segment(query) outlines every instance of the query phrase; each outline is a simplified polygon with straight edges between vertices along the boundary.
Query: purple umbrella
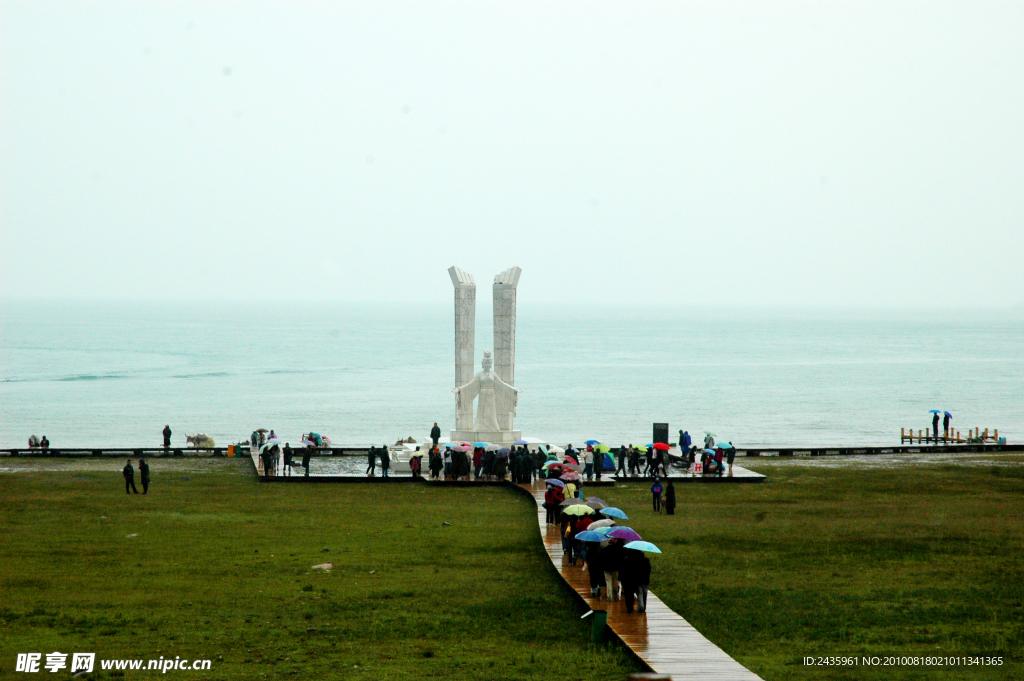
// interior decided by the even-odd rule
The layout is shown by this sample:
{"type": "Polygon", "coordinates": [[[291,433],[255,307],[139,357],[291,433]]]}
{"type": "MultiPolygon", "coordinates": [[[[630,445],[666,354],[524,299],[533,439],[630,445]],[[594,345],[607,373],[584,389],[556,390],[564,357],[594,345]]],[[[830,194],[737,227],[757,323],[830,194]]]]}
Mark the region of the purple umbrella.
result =
{"type": "Polygon", "coordinates": [[[565,487],[565,483],[560,480],[556,479],[547,479],[545,483],[553,485],[557,487],[565,487]]]}
{"type": "Polygon", "coordinates": [[[642,537],[630,527],[618,527],[607,534],[612,538],[625,540],[626,542],[641,541],[642,537]]]}

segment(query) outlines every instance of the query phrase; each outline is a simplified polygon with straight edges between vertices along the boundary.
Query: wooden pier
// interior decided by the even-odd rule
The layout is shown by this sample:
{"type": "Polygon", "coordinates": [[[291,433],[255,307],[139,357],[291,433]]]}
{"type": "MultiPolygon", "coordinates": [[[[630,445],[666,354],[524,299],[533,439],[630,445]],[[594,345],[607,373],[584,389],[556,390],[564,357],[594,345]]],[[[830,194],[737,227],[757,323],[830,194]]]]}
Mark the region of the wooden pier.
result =
{"type": "Polygon", "coordinates": [[[546,512],[543,506],[545,486],[543,480],[518,486],[535,498],[540,535],[550,559],[559,573],[591,610],[603,610],[607,612],[607,625],[654,673],[668,676],[677,681],[685,679],[716,681],[760,681],[760,677],[747,669],[706,638],[684,619],[665,604],[652,592],[648,593],[646,613],[626,614],[623,600],[609,601],[590,596],[589,574],[580,566],[570,566],[563,553],[558,527],[546,525],[546,512]]]}

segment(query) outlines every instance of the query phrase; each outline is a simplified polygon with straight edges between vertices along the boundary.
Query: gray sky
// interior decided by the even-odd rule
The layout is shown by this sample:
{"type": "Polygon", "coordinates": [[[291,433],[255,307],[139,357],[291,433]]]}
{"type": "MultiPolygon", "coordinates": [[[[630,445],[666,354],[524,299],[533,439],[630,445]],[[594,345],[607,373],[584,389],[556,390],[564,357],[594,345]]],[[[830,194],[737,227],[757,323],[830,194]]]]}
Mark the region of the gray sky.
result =
{"type": "Polygon", "coordinates": [[[514,263],[524,268],[519,300],[583,303],[883,305],[1021,305],[1024,295],[1024,4],[924,3],[382,3],[60,3],[7,1],[0,4],[0,290],[5,296],[216,299],[449,300],[452,290],[445,269],[454,263],[474,273],[479,285],[514,263]]]}

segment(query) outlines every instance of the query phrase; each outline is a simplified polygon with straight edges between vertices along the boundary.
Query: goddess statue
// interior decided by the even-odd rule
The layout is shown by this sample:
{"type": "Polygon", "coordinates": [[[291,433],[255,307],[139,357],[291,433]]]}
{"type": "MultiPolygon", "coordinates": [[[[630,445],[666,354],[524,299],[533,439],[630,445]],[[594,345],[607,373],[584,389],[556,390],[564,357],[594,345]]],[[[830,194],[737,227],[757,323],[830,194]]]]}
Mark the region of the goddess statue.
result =
{"type": "MultiPolygon", "coordinates": [[[[463,400],[469,400],[471,405],[473,398],[478,398],[475,419],[472,430],[494,432],[500,431],[497,414],[507,414],[510,418],[501,420],[506,423],[511,423],[514,417],[520,390],[504,382],[492,369],[492,360],[490,351],[484,351],[482,363],[482,370],[469,382],[452,390],[456,393],[458,415],[462,413],[463,400]]],[[[459,430],[470,430],[464,423],[460,422],[456,425],[459,430]]]]}

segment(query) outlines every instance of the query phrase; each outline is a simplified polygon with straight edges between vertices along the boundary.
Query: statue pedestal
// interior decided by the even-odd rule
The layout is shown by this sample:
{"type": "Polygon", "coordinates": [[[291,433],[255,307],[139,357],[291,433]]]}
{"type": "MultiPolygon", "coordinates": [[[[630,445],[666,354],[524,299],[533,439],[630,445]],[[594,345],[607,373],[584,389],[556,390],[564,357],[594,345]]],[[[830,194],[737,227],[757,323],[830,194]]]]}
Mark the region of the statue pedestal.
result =
{"type": "Polygon", "coordinates": [[[521,439],[521,431],[516,430],[508,431],[467,431],[453,430],[449,432],[451,442],[487,442],[493,444],[506,444],[510,445],[516,441],[521,439]]]}

